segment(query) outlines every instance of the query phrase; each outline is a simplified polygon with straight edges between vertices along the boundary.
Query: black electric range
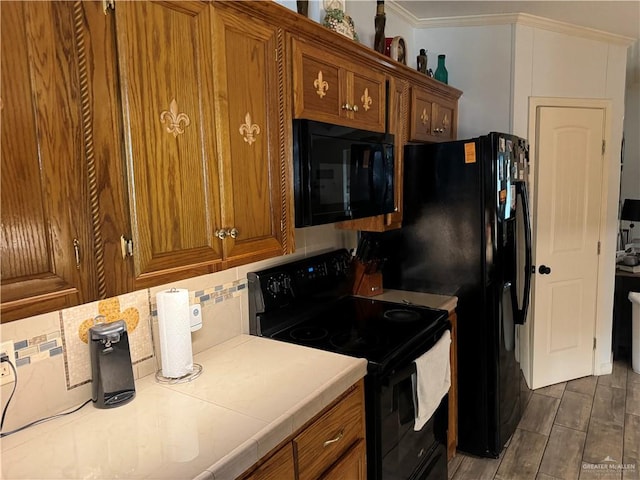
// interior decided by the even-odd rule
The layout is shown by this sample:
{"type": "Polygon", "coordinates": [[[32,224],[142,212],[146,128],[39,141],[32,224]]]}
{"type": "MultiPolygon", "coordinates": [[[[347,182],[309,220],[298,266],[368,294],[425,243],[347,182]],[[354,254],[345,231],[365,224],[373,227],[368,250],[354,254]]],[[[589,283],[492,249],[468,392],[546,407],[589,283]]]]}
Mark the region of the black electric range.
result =
{"type": "Polygon", "coordinates": [[[401,304],[351,296],[350,254],[345,250],[331,252],[248,274],[250,333],[297,344],[367,359],[368,371],[365,381],[365,403],[367,434],[367,466],[369,479],[428,480],[447,479],[446,449],[447,395],[433,417],[421,431],[414,432],[414,407],[415,359],[430,349],[450,326],[446,311],[419,306],[401,304]]]}

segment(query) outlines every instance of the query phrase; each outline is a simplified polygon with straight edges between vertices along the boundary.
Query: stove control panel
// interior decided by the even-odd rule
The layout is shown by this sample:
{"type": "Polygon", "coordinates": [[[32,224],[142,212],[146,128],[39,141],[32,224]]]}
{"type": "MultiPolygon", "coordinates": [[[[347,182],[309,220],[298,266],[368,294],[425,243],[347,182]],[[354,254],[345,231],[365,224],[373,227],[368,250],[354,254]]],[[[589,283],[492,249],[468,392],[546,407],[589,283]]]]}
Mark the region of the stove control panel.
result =
{"type": "Polygon", "coordinates": [[[256,314],[265,312],[279,308],[317,296],[332,294],[341,295],[348,294],[350,290],[348,283],[351,257],[347,250],[343,249],[327,253],[274,267],[258,272],[252,272],[248,274],[248,287],[250,298],[250,307],[254,308],[256,314]]]}

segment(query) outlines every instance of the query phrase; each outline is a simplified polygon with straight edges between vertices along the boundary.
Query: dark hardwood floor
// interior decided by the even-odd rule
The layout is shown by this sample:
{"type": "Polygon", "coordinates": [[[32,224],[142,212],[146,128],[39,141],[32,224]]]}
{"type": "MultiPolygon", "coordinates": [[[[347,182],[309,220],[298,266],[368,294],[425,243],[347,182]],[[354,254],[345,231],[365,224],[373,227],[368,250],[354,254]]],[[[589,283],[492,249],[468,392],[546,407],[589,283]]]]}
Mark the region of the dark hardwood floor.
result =
{"type": "Polygon", "coordinates": [[[449,478],[455,480],[478,480],[489,479],[512,480],[549,480],[592,479],[640,480],[640,375],[633,372],[629,361],[615,361],[612,374],[596,377],[587,377],[550,386],[530,392],[524,400],[526,406],[517,430],[498,459],[482,459],[458,453],[449,463],[449,478]]]}

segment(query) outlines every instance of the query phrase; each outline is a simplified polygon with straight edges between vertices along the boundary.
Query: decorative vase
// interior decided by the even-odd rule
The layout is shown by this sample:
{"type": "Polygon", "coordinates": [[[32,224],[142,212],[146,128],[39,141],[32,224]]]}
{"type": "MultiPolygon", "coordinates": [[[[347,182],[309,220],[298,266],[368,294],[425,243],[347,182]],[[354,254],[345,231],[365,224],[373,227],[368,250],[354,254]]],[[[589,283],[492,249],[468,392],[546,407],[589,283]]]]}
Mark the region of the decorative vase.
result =
{"type": "Polygon", "coordinates": [[[444,83],[448,85],[448,72],[445,66],[445,55],[441,53],[438,57],[438,64],[434,76],[435,79],[444,83]]]}

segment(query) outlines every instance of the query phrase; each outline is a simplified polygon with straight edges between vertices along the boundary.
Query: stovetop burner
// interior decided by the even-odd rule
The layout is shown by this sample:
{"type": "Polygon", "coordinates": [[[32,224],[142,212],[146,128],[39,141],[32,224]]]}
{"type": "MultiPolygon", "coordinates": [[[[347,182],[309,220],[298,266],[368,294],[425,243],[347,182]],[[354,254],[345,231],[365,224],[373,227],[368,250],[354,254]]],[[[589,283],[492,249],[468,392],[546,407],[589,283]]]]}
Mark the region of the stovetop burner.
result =
{"type": "Polygon", "coordinates": [[[310,342],[317,341],[325,339],[328,335],[328,331],[324,328],[315,326],[303,326],[301,327],[295,328],[289,332],[290,337],[294,340],[305,342],[310,342]]]}
{"type": "Polygon", "coordinates": [[[410,310],[406,309],[391,309],[384,312],[383,316],[387,319],[393,321],[402,322],[406,322],[415,321],[420,319],[420,315],[415,311],[410,310]]]}

